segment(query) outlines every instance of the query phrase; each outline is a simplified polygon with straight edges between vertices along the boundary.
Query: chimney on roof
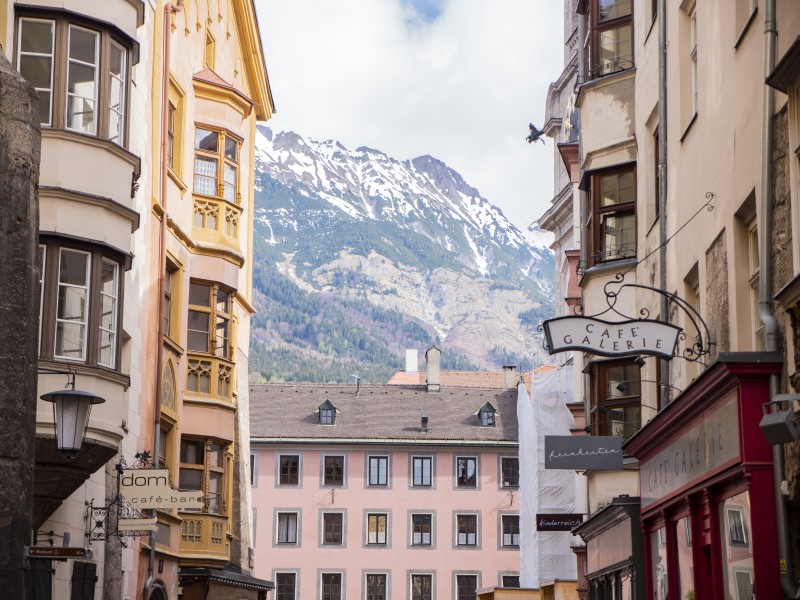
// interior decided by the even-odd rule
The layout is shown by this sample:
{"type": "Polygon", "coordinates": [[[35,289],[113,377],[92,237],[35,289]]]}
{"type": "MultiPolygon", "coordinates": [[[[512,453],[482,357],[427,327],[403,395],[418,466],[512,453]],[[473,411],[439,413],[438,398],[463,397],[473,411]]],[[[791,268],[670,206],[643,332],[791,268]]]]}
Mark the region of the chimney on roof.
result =
{"type": "Polygon", "coordinates": [[[423,412],[421,416],[421,423],[420,432],[423,433],[427,433],[428,431],[428,427],[429,417],[427,412],[423,412]]]}
{"type": "Polygon", "coordinates": [[[436,392],[440,391],[440,363],[441,351],[434,345],[432,345],[425,354],[426,362],[427,386],[427,392],[436,392]]]}
{"type": "Polygon", "coordinates": [[[512,365],[503,366],[504,376],[504,384],[506,389],[514,389],[517,385],[519,380],[518,376],[516,372],[517,367],[512,365]]]}
{"type": "Polygon", "coordinates": [[[406,358],[405,369],[406,373],[414,374],[418,373],[418,349],[406,349],[406,358]]]}

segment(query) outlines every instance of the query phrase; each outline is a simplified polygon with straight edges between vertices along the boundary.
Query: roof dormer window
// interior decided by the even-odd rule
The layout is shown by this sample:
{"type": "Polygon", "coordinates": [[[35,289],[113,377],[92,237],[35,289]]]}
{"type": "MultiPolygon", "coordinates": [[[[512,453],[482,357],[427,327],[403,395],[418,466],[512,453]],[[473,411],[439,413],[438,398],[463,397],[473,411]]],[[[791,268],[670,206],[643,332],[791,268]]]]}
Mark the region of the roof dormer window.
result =
{"type": "Polygon", "coordinates": [[[495,427],[495,419],[496,409],[491,403],[487,401],[478,411],[478,415],[481,427],[495,427]]]}
{"type": "Polygon", "coordinates": [[[327,400],[319,406],[319,424],[324,425],[333,425],[335,422],[335,417],[337,410],[335,406],[329,401],[331,400],[327,400]]]}

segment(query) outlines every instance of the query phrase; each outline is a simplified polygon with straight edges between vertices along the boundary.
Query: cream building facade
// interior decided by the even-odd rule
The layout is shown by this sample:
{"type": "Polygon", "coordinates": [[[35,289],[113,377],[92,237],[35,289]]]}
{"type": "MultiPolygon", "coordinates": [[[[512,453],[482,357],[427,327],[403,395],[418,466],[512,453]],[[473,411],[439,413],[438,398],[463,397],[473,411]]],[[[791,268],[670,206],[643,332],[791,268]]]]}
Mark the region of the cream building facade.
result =
{"type": "Polygon", "coordinates": [[[173,2],[129,0],[0,3],[0,43],[6,55],[38,92],[42,127],[40,258],[42,289],[38,396],[64,387],[65,378],[74,379],[75,387],[106,400],[92,409],[83,446],[71,461],[56,451],[52,405],[38,402],[33,543],[92,548],[92,558],[62,562],[34,561],[35,598],[202,598],[202,589],[240,588],[242,597],[265,597],[269,584],[249,577],[251,558],[249,493],[237,483],[249,472],[247,370],[251,292],[254,138],[256,121],[269,119],[274,109],[252,0],[173,2]],[[159,510],[157,530],[152,536],[116,536],[117,464],[133,465],[145,450],[154,468],[167,468],[176,487],[203,493],[203,507],[197,511],[159,510]]]}

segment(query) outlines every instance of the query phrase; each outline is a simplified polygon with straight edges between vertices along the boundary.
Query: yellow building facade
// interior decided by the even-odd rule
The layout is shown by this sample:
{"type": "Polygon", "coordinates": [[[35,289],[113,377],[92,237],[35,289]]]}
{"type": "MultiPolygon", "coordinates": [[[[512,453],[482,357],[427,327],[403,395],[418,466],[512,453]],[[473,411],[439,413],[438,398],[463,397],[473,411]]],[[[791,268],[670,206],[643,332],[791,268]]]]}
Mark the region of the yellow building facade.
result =
{"type": "Polygon", "coordinates": [[[6,56],[39,93],[42,132],[40,191],[41,306],[39,396],[64,387],[65,377],[80,389],[105,400],[93,407],[80,451],[69,461],[57,449],[52,404],[38,402],[33,544],[91,548],[92,558],[34,565],[32,580],[38,598],[110,597],[119,598],[199,598],[218,587],[237,587],[237,598],[264,598],[268,585],[248,577],[251,557],[249,487],[237,485],[249,474],[247,375],[251,291],[255,122],[268,119],[274,111],[253,0],[198,0],[167,2],[132,0],[36,0],[23,3],[0,1],[0,43],[6,56]],[[203,492],[202,509],[159,509],[153,535],[120,535],[117,529],[117,464],[133,465],[145,450],[153,468],[167,468],[176,488],[203,492]]]}

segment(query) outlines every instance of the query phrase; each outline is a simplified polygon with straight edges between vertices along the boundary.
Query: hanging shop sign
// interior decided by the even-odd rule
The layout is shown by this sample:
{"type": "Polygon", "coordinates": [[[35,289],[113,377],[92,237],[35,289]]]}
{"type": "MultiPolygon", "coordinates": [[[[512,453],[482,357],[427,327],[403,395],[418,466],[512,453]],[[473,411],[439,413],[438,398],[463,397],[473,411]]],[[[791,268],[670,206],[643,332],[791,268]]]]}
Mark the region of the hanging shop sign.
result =
{"type": "Polygon", "coordinates": [[[169,481],[169,471],[165,469],[123,469],[120,476],[120,493],[134,509],[169,509],[174,508],[181,509],[203,508],[203,492],[198,490],[177,490],[172,488],[169,481]]]}
{"type": "Polygon", "coordinates": [[[158,528],[157,523],[157,517],[153,517],[151,518],[132,519],[126,518],[120,518],[118,522],[117,531],[157,531],[158,528]]]}
{"type": "Polygon", "coordinates": [[[573,350],[584,351],[599,355],[612,357],[640,355],[644,354],[656,356],[669,360],[674,356],[681,328],[666,322],[645,319],[608,322],[596,318],[583,316],[564,316],[544,321],[542,325],[547,339],[547,348],[550,354],[573,350]]]}
{"type": "Polygon", "coordinates": [[[565,513],[545,514],[536,513],[536,527],[537,531],[570,531],[582,523],[583,523],[583,514],[569,514],[565,513]]]}
{"type": "Polygon", "coordinates": [[[619,436],[545,436],[545,469],[590,470],[623,470],[623,453],[622,448],[623,438],[619,436]]]}

